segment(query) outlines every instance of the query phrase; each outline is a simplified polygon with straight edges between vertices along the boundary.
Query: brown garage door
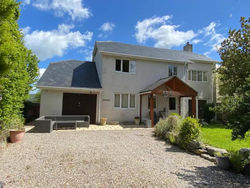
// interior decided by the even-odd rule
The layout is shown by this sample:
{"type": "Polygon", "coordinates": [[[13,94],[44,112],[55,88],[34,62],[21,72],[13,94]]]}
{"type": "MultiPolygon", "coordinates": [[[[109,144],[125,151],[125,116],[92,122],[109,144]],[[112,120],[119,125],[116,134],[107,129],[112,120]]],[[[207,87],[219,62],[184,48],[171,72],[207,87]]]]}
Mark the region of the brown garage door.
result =
{"type": "Polygon", "coordinates": [[[96,101],[97,97],[96,94],[82,94],[68,93],[64,93],[63,96],[63,109],[62,114],[65,115],[90,115],[90,121],[92,124],[96,123],[96,101]]]}

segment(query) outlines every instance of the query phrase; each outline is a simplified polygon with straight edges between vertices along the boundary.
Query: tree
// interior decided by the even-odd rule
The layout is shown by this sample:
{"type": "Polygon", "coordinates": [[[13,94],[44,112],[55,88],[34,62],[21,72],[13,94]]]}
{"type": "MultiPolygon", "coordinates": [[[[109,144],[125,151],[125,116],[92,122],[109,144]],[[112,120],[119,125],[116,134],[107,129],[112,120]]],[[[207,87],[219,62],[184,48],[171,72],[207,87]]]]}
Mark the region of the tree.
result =
{"type": "Polygon", "coordinates": [[[2,74],[0,78],[0,82],[1,86],[0,91],[2,95],[2,100],[0,103],[0,120],[6,124],[15,116],[21,116],[24,101],[28,98],[29,91],[32,89],[31,84],[35,82],[37,78],[38,74],[38,60],[36,56],[29,50],[24,46],[23,35],[19,29],[17,21],[20,15],[19,10],[19,4],[14,0],[5,0],[0,2],[0,60],[1,68],[8,68],[7,73],[2,74]]]}
{"type": "Polygon", "coordinates": [[[219,93],[222,97],[221,105],[214,108],[218,111],[228,113],[228,125],[233,129],[232,134],[232,139],[240,138],[244,138],[245,134],[250,128],[250,24],[250,18],[246,19],[243,16],[240,21],[241,21],[241,28],[237,30],[230,30],[228,38],[223,41],[219,50],[219,53],[222,60],[221,65],[217,70],[219,77],[219,93]]]}

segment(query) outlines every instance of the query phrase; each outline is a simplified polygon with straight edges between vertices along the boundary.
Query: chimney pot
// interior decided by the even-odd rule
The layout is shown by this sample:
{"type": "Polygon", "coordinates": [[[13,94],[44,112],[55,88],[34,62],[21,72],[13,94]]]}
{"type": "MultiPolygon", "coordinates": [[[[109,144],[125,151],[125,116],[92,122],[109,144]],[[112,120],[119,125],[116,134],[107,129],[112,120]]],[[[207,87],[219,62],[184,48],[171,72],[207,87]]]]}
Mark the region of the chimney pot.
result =
{"type": "Polygon", "coordinates": [[[183,51],[192,52],[193,47],[192,44],[191,45],[188,41],[187,44],[184,46],[183,51]]]}

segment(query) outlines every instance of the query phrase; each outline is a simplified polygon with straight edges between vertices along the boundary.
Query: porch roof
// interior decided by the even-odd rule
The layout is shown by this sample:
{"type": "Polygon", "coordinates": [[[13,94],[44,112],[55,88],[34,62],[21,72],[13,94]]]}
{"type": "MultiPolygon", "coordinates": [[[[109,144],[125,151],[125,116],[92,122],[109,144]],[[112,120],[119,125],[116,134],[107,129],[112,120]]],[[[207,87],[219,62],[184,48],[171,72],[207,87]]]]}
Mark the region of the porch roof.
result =
{"type": "Polygon", "coordinates": [[[148,93],[163,94],[165,90],[166,91],[171,91],[171,94],[175,96],[197,96],[197,90],[196,92],[193,88],[183,81],[176,76],[171,76],[169,77],[163,78],[158,80],[144,89],[140,91],[140,95],[148,93]],[[160,88],[163,86],[166,86],[165,89],[160,88]]]}

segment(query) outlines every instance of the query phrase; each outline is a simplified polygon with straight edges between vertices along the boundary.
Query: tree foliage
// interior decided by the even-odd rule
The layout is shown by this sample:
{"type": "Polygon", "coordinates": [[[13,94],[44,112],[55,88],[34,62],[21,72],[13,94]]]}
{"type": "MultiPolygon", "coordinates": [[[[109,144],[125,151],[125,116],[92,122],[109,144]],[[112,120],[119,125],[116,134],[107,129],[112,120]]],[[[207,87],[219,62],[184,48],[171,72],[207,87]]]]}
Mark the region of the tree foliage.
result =
{"type": "Polygon", "coordinates": [[[20,116],[23,105],[24,100],[27,99],[29,92],[32,89],[31,84],[35,82],[37,78],[38,74],[38,60],[36,56],[29,50],[24,46],[23,35],[19,28],[17,21],[20,15],[19,10],[19,4],[14,0],[5,0],[0,2],[0,71],[1,75],[0,76],[0,91],[2,96],[2,100],[0,103],[0,120],[6,124],[15,116],[20,116]]]}
{"type": "Polygon", "coordinates": [[[221,66],[217,70],[219,77],[219,92],[222,97],[221,105],[216,107],[216,111],[225,112],[228,114],[228,124],[233,130],[232,135],[232,139],[240,138],[244,138],[245,134],[250,128],[250,29],[250,18],[246,19],[243,16],[241,19],[241,28],[237,30],[229,30],[229,37],[223,41],[220,50],[219,48],[219,53],[222,60],[221,66]]]}

